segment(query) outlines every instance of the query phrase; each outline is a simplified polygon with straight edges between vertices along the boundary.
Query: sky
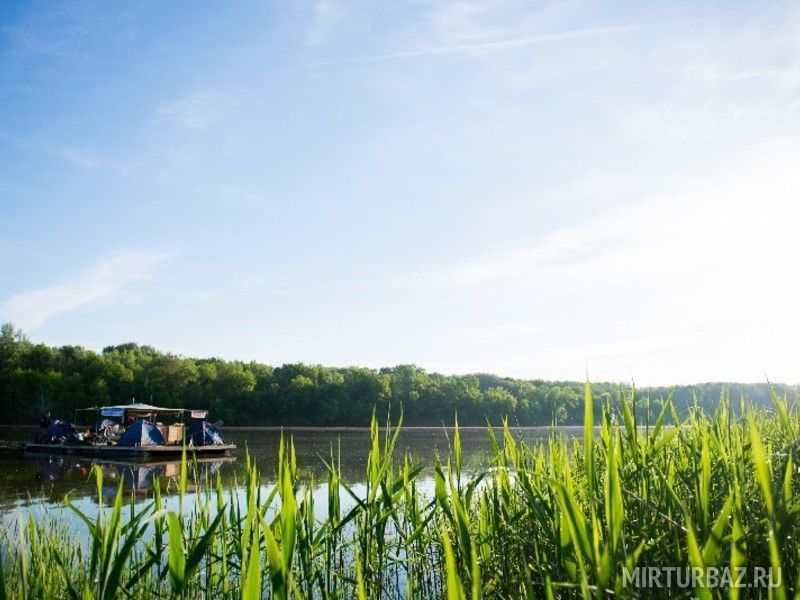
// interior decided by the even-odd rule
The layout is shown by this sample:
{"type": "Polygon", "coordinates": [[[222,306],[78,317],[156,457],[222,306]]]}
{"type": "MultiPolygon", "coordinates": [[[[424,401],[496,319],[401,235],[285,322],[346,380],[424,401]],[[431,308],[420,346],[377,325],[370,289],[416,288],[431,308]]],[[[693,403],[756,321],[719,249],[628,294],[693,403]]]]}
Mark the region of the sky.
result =
{"type": "Polygon", "coordinates": [[[515,377],[671,384],[726,380],[800,382],[800,243],[800,6],[792,2],[537,2],[416,0],[409,2],[308,1],[268,2],[7,2],[0,3],[0,321],[11,321],[36,342],[94,348],[135,340],[183,356],[379,367],[408,363],[444,373],[490,372],[515,377]]]}

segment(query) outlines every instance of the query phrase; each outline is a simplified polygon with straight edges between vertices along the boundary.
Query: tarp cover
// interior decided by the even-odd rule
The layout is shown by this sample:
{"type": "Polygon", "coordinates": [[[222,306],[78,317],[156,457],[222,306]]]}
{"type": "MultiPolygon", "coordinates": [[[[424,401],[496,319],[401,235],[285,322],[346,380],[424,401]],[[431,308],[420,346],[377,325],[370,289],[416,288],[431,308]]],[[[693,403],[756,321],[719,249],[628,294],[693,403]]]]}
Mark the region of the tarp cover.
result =
{"type": "Polygon", "coordinates": [[[137,420],[127,428],[116,444],[121,447],[150,446],[157,446],[165,444],[164,439],[160,431],[152,423],[142,420],[137,420]]]}
{"type": "Polygon", "coordinates": [[[195,420],[190,423],[188,442],[195,446],[223,445],[224,441],[218,428],[204,421],[195,420]]]}
{"type": "Polygon", "coordinates": [[[113,428],[117,423],[110,419],[103,419],[96,424],[94,429],[95,433],[103,432],[109,427],[113,428]]]}
{"type": "Polygon", "coordinates": [[[125,409],[122,407],[105,407],[101,409],[101,416],[108,417],[123,417],[125,409]]]}
{"type": "Polygon", "coordinates": [[[49,427],[46,431],[37,436],[35,441],[39,443],[57,444],[64,443],[75,443],[78,441],[72,425],[65,421],[56,419],[49,427]]]}

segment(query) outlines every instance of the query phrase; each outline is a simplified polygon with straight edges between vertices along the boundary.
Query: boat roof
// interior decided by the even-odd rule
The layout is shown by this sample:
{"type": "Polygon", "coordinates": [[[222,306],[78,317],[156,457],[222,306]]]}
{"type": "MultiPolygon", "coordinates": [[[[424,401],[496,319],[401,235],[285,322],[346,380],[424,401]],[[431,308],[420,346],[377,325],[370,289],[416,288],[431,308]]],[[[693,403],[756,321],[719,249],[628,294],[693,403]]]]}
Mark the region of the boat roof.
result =
{"type": "Polygon", "coordinates": [[[133,410],[166,411],[182,411],[186,409],[176,408],[158,407],[150,404],[142,403],[130,403],[132,404],[120,405],[112,405],[100,407],[101,408],[114,408],[128,410],[133,410]]]}
{"type": "Polygon", "coordinates": [[[171,412],[175,413],[182,412],[207,412],[207,411],[196,409],[190,409],[170,407],[160,407],[144,403],[130,403],[132,404],[97,406],[80,409],[77,410],[99,410],[103,411],[108,410],[113,410],[129,412],[162,412],[160,413],[171,412]]]}

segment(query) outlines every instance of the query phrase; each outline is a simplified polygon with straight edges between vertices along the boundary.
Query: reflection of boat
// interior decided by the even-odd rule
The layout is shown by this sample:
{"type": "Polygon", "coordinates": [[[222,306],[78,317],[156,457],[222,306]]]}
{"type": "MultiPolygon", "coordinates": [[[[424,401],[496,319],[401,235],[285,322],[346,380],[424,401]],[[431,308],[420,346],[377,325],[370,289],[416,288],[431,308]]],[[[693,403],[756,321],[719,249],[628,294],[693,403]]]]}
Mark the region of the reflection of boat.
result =
{"type": "Polygon", "coordinates": [[[96,412],[98,420],[96,426],[87,429],[85,434],[78,433],[67,422],[55,421],[48,430],[43,430],[33,442],[24,445],[25,451],[31,453],[61,454],[115,458],[134,458],[148,459],[172,457],[182,454],[185,448],[188,454],[211,456],[227,456],[237,447],[232,444],[225,444],[217,426],[206,422],[208,411],[158,407],[146,404],[124,405],[100,407],[80,410],[96,412]]]}
{"type": "MultiPolygon", "coordinates": [[[[26,457],[32,458],[37,465],[43,479],[49,482],[84,480],[91,475],[92,467],[97,466],[101,470],[104,484],[102,490],[104,496],[116,496],[120,480],[125,490],[137,493],[148,493],[154,486],[156,480],[174,480],[180,477],[181,462],[176,460],[144,461],[126,461],[95,459],[83,459],[76,457],[58,456],[44,457],[40,454],[25,454],[26,457]]],[[[235,463],[236,457],[197,457],[192,460],[189,470],[189,480],[188,491],[193,491],[196,486],[193,477],[195,473],[200,480],[211,479],[227,463],[235,463]]],[[[162,483],[162,490],[168,489],[162,483]]]]}
{"type": "MultiPolygon", "coordinates": [[[[118,483],[121,478],[125,489],[138,493],[147,493],[153,488],[155,479],[175,479],[180,477],[180,461],[174,461],[141,462],[101,461],[96,462],[103,472],[104,480],[113,480],[115,484],[103,486],[103,495],[111,497],[116,496],[118,483]]],[[[216,474],[224,463],[236,461],[235,457],[198,458],[195,462],[197,466],[197,476],[201,479],[210,478],[216,474]]],[[[187,491],[193,491],[196,486],[193,482],[188,484],[187,491]]]]}

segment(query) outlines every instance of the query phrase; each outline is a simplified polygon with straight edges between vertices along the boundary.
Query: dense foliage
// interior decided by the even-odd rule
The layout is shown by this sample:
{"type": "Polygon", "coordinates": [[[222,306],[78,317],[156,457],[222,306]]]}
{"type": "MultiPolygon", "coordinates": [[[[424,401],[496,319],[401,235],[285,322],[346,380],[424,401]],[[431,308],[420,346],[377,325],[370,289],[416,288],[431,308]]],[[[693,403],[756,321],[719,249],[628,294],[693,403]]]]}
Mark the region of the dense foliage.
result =
{"type": "MultiPolygon", "coordinates": [[[[460,435],[456,428],[446,461],[431,456],[432,482],[410,458],[395,454],[397,435],[389,428],[381,435],[375,420],[362,484],[352,488],[343,483],[338,457],[332,451],[326,481],[319,487],[300,481],[292,443],[282,439],[274,476],[265,485],[254,462],[245,459],[244,489],[204,479],[184,459],[180,473],[163,492],[157,482],[152,497],[126,505],[121,481],[114,505],[91,516],[74,507],[86,536],[76,536],[62,515],[47,519],[28,518],[0,531],[0,598],[161,598],[290,599],[446,598],[453,600],[488,598],[771,598],[782,600],[798,597],[800,515],[796,452],[800,425],[797,411],[783,398],[774,397],[773,415],[747,409],[742,417],[734,417],[725,398],[711,417],[694,410],[674,428],[663,425],[672,408],[668,400],[649,428],[638,427],[634,417],[634,394],[601,405],[601,429],[596,437],[591,393],[587,390],[583,441],[563,439],[556,429],[546,444],[529,447],[517,441],[507,427],[499,440],[490,429],[493,451],[490,465],[473,471],[463,468],[460,435]],[[635,569],[661,569],[659,589],[633,574],[635,569]],[[668,585],[662,569],[681,569],[668,585]],[[183,494],[192,479],[197,487],[194,495],[183,494]],[[178,502],[167,500],[167,490],[178,493],[178,502]]],[[[103,503],[102,471],[98,470],[98,503],[103,503]]]]}
{"type": "MultiPolygon", "coordinates": [[[[484,425],[487,419],[496,423],[505,415],[515,425],[580,424],[583,418],[582,383],[511,379],[488,374],[446,375],[431,373],[413,365],[403,365],[377,370],[358,367],[335,368],[303,364],[286,364],[278,368],[255,362],[228,361],[217,358],[194,359],[160,352],[149,346],[130,343],[106,347],[101,354],[78,346],[55,347],[32,343],[9,323],[0,330],[0,422],[21,423],[36,421],[44,409],[71,419],[76,408],[114,403],[144,402],[173,407],[210,408],[213,419],[221,419],[228,425],[367,425],[374,407],[383,415],[390,406],[395,414],[402,408],[408,425],[438,425],[451,422],[455,411],[464,425],[484,425]]],[[[744,394],[756,405],[769,405],[769,393],[767,384],[710,384],[641,390],[651,404],[651,411],[657,412],[668,394],[673,392],[673,405],[681,416],[696,402],[701,408],[713,410],[724,389],[735,399],[744,394]]],[[[620,393],[620,384],[594,384],[597,403],[620,393]]],[[[797,391],[778,386],[779,393],[797,391]]],[[[645,399],[637,409],[644,415],[645,399]]]]}

